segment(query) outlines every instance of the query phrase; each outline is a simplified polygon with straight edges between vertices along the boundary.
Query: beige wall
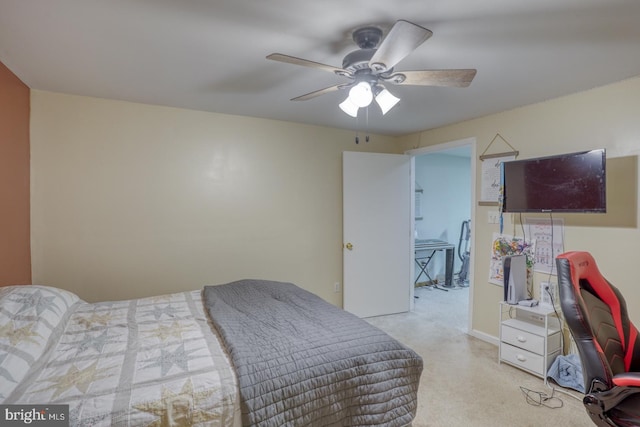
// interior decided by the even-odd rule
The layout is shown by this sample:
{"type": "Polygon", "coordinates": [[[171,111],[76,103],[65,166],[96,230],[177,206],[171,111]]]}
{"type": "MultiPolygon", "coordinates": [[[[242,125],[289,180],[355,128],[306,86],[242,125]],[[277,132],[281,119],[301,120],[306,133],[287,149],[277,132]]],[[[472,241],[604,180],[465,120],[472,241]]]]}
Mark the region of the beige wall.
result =
{"type": "Polygon", "coordinates": [[[68,289],[90,301],[130,298],[198,288],[205,284],[217,284],[245,278],[291,281],[340,306],[343,294],[333,292],[335,282],[342,282],[342,152],[362,150],[388,152],[395,149],[394,139],[372,135],[371,142],[354,145],[354,132],[282,122],[43,92],[32,91],[31,139],[32,143],[32,239],[33,281],[68,289]]]}
{"type": "MultiPolygon", "coordinates": [[[[525,158],[604,147],[608,153],[608,215],[555,215],[565,219],[565,249],[592,251],[605,275],[623,291],[633,320],[640,324],[640,289],[635,283],[635,266],[638,261],[638,157],[640,150],[640,77],[569,96],[401,138],[373,137],[369,144],[354,145],[353,132],[273,121],[32,91],[32,248],[33,280],[72,290],[88,300],[120,299],[197,288],[204,284],[254,277],[295,282],[339,306],[343,295],[333,293],[333,282],[342,281],[341,154],[344,150],[396,152],[475,136],[481,154],[499,131],[525,158]]],[[[473,277],[475,281],[472,326],[476,334],[497,337],[497,305],[503,289],[487,283],[490,242],[498,226],[487,224],[487,212],[495,208],[476,205],[473,277]]],[[[519,234],[518,217],[506,217],[505,232],[519,234]]],[[[495,142],[489,153],[508,149],[495,142]]],[[[535,276],[535,286],[545,277],[535,276]]]]}
{"type": "MultiPolygon", "coordinates": [[[[405,150],[471,137],[477,137],[477,153],[483,153],[498,132],[520,153],[520,159],[598,148],[607,148],[607,185],[608,213],[604,215],[591,214],[553,215],[565,220],[565,250],[586,250],[593,254],[603,274],[619,288],[627,301],[631,318],[636,324],[640,324],[640,287],[637,279],[638,273],[640,238],[638,227],[638,156],[640,152],[640,77],[615,84],[529,106],[404,137],[399,139],[405,150]]],[[[492,337],[498,336],[498,314],[497,303],[502,297],[502,288],[488,283],[488,266],[492,236],[499,226],[488,223],[487,214],[496,207],[477,206],[473,221],[475,229],[474,290],[472,326],[475,332],[492,337]]],[[[506,217],[504,233],[521,235],[518,216],[513,214],[506,217]]],[[[509,151],[509,147],[497,141],[487,153],[509,151]]],[[[537,274],[534,280],[534,290],[547,276],[537,274]]],[[[476,159],[478,175],[481,169],[480,162],[476,159]]],[[[477,195],[481,178],[477,175],[477,195]]]]}
{"type": "Polygon", "coordinates": [[[31,283],[30,230],[29,211],[30,207],[29,180],[30,154],[29,135],[30,91],[28,87],[0,62],[0,285],[27,284],[31,283]]]}

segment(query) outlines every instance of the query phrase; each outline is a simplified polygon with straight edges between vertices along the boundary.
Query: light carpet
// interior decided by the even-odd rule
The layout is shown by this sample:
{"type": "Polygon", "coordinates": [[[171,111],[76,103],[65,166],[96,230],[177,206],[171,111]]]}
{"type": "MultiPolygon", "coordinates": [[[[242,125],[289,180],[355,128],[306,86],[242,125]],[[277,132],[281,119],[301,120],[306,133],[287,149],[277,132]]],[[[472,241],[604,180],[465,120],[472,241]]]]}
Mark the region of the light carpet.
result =
{"type": "MultiPolygon", "coordinates": [[[[555,387],[576,396],[579,400],[558,391],[554,391],[539,378],[504,363],[498,364],[498,347],[467,334],[468,302],[468,288],[455,288],[444,291],[431,287],[416,288],[415,310],[411,312],[365,319],[385,331],[420,354],[425,362],[419,390],[417,415],[412,427],[455,427],[459,426],[492,427],[510,426],[517,427],[544,427],[548,426],[585,427],[593,425],[581,402],[582,395],[572,390],[555,387]],[[554,409],[544,406],[535,406],[528,403],[520,387],[555,397],[545,403],[561,408],[554,409]]],[[[498,310],[496,301],[496,323],[498,320],[498,310]]]]}

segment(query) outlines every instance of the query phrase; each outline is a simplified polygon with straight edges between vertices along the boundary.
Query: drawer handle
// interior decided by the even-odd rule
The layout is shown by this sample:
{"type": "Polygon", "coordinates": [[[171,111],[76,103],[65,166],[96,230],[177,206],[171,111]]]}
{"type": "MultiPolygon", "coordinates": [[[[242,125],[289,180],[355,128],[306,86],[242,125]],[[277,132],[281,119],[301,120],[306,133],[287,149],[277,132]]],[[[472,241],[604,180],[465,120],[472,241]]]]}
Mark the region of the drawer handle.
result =
{"type": "Polygon", "coordinates": [[[519,361],[524,362],[527,360],[525,356],[521,354],[518,354],[516,357],[519,361]]]}
{"type": "Polygon", "coordinates": [[[522,336],[517,336],[516,340],[517,338],[517,342],[518,341],[522,343],[526,342],[526,338],[522,336]]]}

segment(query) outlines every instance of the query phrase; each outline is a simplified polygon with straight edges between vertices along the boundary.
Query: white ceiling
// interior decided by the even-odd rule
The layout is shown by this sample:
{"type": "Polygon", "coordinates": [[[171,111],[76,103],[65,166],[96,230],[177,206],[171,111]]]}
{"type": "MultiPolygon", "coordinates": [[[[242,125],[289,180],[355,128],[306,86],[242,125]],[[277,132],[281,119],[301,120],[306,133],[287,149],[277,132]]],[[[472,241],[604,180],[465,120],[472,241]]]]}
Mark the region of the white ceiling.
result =
{"type": "Polygon", "coordinates": [[[640,75],[640,1],[636,0],[381,0],[252,0],[0,0],[0,60],[31,88],[50,91],[313,124],[393,135],[407,134],[569,94],[640,75]],[[395,67],[396,71],[421,69],[476,68],[478,73],[469,88],[419,87],[398,86],[390,89],[403,100],[384,117],[373,103],[367,119],[363,113],[357,121],[343,113],[337,106],[347,95],[341,90],[306,101],[293,102],[288,99],[347,80],[325,71],[266,60],[265,56],[275,51],[339,67],[345,54],[357,48],[351,39],[351,30],[371,23],[387,29],[398,19],[406,19],[430,29],[434,35],[395,67]]]}

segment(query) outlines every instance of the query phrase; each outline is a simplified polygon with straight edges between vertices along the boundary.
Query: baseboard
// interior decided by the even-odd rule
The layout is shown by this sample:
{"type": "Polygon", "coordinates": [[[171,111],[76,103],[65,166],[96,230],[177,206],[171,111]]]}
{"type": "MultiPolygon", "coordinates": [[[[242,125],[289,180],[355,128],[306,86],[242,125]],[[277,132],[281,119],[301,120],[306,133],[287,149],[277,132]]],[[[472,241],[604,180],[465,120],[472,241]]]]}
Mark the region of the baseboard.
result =
{"type": "Polygon", "coordinates": [[[499,345],[499,338],[498,338],[477,330],[471,330],[467,332],[470,335],[481,340],[494,345],[497,346],[499,345]]]}

